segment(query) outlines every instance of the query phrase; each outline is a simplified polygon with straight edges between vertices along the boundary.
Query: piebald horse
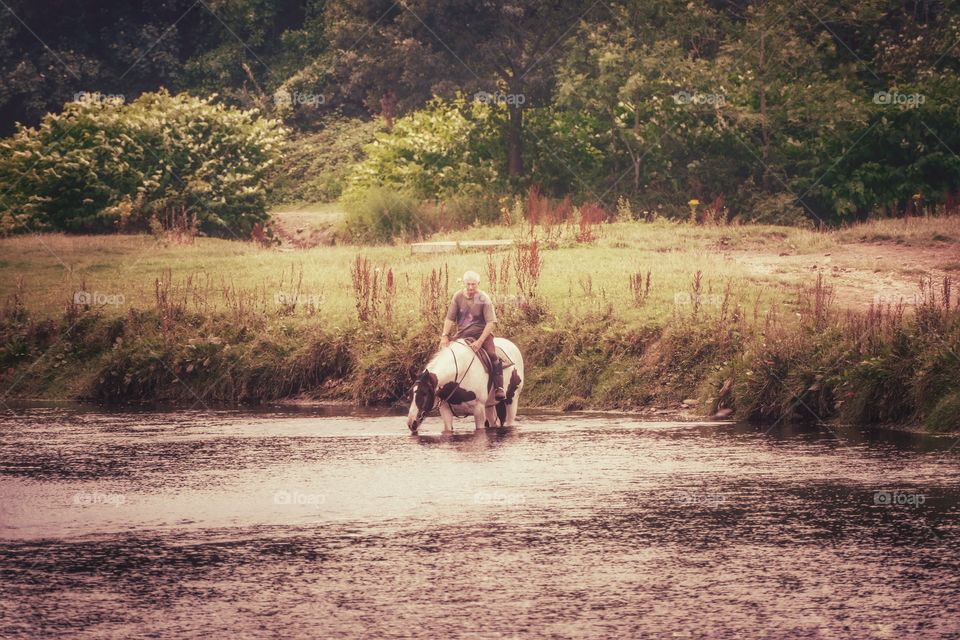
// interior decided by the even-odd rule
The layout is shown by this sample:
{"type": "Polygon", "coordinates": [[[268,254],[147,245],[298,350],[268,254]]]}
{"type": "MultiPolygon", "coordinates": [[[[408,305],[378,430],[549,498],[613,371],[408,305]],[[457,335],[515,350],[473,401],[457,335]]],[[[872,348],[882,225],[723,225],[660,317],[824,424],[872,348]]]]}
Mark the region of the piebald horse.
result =
{"type": "Polygon", "coordinates": [[[435,354],[418,377],[411,390],[412,397],[406,424],[412,432],[416,432],[423,420],[434,408],[438,408],[446,432],[452,431],[454,417],[474,416],[476,429],[496,426],[498,419],[501,426],[512,427],[516,416],[519,396],[523,386],[524,374],[523,360],[519,350],[514,343],[504,338],[494,338],[495,345],[503,355],[505,392],[506,400],[497,403],[488,385],[489,377],[478,356],[468,344],[461,340],[455,340],[435,354]]]}

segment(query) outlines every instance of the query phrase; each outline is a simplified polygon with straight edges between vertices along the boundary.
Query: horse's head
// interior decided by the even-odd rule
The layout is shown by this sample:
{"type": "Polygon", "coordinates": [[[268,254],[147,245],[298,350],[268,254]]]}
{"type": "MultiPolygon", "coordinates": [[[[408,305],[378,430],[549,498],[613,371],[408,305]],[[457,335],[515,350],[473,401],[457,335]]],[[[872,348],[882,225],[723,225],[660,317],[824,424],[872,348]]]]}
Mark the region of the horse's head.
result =
{"type": "Polygon", "coordinates": [[[407,420],[407,427],[415,433],[425,417],[434,407],[437,392],[438,380],[437,376],[425,369],[416,380],[411,390],[412,397],[407,420]]]}

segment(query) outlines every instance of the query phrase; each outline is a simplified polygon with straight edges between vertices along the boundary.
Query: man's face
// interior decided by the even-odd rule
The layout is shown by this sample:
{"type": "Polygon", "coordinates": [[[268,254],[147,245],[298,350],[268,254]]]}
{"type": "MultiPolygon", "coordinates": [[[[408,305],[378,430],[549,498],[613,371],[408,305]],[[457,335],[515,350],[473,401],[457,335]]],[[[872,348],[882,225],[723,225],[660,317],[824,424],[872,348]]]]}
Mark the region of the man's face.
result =
{"type": "Polygon", "coordinates": [[[469,282],[465,282],[465,289],[467,297],[473,297],[476,292],[478,288],[478,282],[473,282],[467,281],[469,282]]]}

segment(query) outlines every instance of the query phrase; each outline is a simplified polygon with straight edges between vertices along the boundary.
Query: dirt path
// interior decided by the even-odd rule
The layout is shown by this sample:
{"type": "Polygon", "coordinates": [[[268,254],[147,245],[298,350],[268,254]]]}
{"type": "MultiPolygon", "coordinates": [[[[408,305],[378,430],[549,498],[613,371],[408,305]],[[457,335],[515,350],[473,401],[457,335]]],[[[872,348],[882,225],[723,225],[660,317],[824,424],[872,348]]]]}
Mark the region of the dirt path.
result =
{"type": "Polygon", "coordinates": [[[935,283],[941,283],[945,274],[956,280],[960,275],[960,244],[946,242],[937,247],[924,247],[887,244],[850,243],[840,245],[828,252],[787,255],[750,251],[724,251],[729,258],[752,268],[758,275],[788,282],[810,282],[820,272],[826,283],[832,286],[835,298],[841,305],[850,308],[865,308],[876,302],[913,304],[920,290],[921,277],[932,277],[935,283]]]}
{"type": "Polygon", "coordinates": [[[281,241],[281,248],[292,249],[303,249],[333,244],[334,240],[337,222],[343,217],[340,211],[303,209],[294,211],[274,212],[271,216],[271,227],[275,235],[281,241]]]}

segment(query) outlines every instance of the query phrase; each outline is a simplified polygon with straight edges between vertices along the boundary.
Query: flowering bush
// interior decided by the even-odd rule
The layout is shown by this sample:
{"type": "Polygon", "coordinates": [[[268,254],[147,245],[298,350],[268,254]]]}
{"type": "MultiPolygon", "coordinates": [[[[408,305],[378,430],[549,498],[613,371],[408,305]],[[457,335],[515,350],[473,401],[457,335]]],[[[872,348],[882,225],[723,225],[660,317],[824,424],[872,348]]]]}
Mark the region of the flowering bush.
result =
{"type": "Polygon", "coordinates": [[[243,111],[211,103],[215,96],[205,99],[162,91],[144,94],[130,104],[93,94],[66,104],[63,113],[47,115],[36,129],[20,126],[13,136],[0,142],[0,182],[11,188],[0,208],[0,234],[28,230],[57,230],[71,232],[105,232],[121,228],[147,229],[150,218],[174,210],[187,210],[197,217],[200,230],[209,234],[247,237],[254,224],[266,218],[264,174],[278,159],[285,131],[277,121],[260,118],[255,111],[243,111]]]}

